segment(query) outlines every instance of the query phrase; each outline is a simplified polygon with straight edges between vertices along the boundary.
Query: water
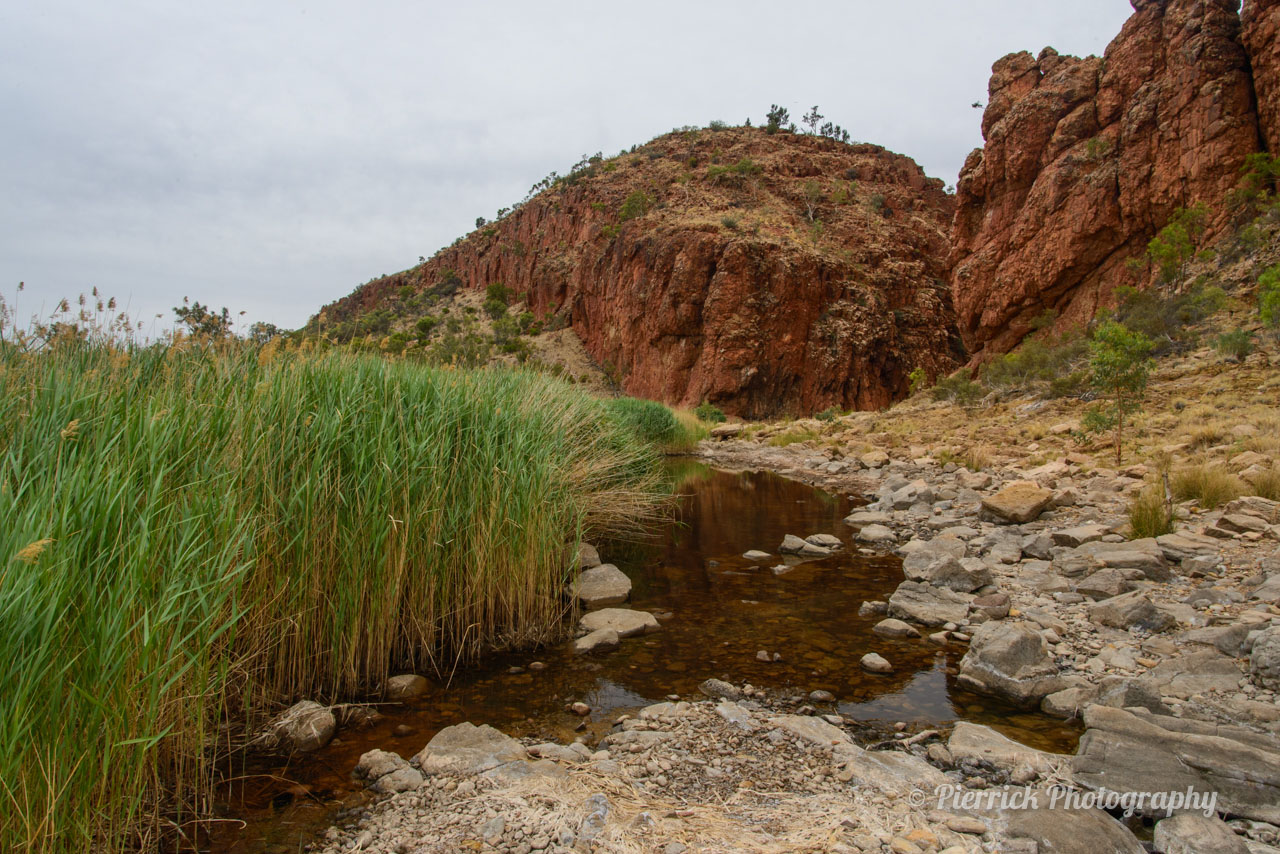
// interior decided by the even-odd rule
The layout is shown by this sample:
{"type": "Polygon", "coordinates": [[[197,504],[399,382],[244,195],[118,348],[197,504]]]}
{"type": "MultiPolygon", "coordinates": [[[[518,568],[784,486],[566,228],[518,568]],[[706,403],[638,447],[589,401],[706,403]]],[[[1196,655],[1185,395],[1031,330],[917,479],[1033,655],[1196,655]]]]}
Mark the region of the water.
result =
{"type": "Polygon", "coordinates": [[[851,501],[766,472],[725,473],[683,460],[672,469],[681,484],[680,515],[649,544],[601,543],[602,558],[621,567],[633,579],[632,607],[653,612],[664,626],[658,634],[625,640],[618,652],[592,657],[574,656],[565,646],[498,656],[408,706],[383,706],[384,719],[369,728],[341,731],[337,744],[289,765],[253,768],[235,787],[227,817],[248,822],[216,825],[207,850],[221,852],[294,852],[326,825],[337,799],[359,797],[348,775],[360,755],[374,746],[412,756],[439,728],[463,721],[492,724],[509,734],[567,741],[584,722],[564,707],[580,699],[594,708],[587,729],[602,735],[619,713],[676,695],[696,695],[697,685],[710,676],[798,695],[818,688],[832,692],[843,715],[884,727],[902,720],[916,729],[962,719],[988,724],[1033,747],[1073,753],[1079,729],[1045,716],[1021,712],[956,688],[953,675],[965,647],[953,644],[942,649],[921,639],[885,639],[870,632],[880,618],[858,616],[861,601],[886,598],[902,579],[900,560],[891,556],[867,557],[848,549],[828,558],[797,563],[775,573],[777,548],[786,534],[833,533],[848,542],[850,531],[840,520],[851,511],[851,501]],[[890,675],[867,674],[857,664],[863,653],[883,654],[896,668],[890,675]],[[759,562],[740,557],[748,548],[769,551],[776,556],[759,562]],[[757,661],[759,650],[780,654],[780,661],[757,661]],[[533,661],[547,665],[531,671],[533,661]]]}

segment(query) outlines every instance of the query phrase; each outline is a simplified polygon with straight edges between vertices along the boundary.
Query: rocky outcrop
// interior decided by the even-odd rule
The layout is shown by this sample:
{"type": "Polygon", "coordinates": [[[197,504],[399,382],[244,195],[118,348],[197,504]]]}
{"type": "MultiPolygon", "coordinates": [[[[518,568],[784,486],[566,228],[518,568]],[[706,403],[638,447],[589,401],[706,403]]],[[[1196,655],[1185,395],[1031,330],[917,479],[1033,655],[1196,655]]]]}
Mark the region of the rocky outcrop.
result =
{"type": "MultiPolygon", "coordinates": [[[[1126,271],[1126,260],[1143,255],[1146,243],[1177,209],[1201,201],[1218,206],[1208,236],[1223,223],[1222,201],[1237,182],[1242,161],[1260,146],[1249,54],[1241,42],[1241,23],[1233,0],[1132,0],[1135,11],[1101,58],[1061,56],[1048,47],[1036,57],[1027,52],[1011,54],[994,63],[982,128],[986,145],[969,156],[959,180],[951,281],[960,332],[978,358],[1009,350],[1031,329],[1032,320],[1051,308],[1065,325],[1087,321],[1118,284],[1141,284],[1147,275],[1126,271]]],[[[1274,45],[1275,3],[1255,3],[1249,30],[1253,56],[1262,58],[1274,45]]],[[[1272,86],[1273,62],[1264,66],[1262,86],[1272,86]]],[[[1274,112],[1277,98],[1272,97],[1263,112],[1274,112]]]]}
{"type": "Polygon", "coordinates": [[[910,159],[870,144],[848,145],[828,138],[744,129],[672,133],[591,168],[539,194],[496,223],[483,227],[413,270],[376,280],[323,310],[312,326],[337,330],[374,311],[396,311],[406,297],[447,287],[482,288],[493,282],[511,287],[535,314],[572,327],[592,358],[629,394],[680,404],[714,403],[732,414],[756,417],[782,413],[807,414],[829,407],[877,409],[907,394],[910,372],[919,366],[931,377],[954,367],[960,354],[946,287],[951,198],[910,159]],[[639,192],[647,202],[628,210],[642,215],[622,219],[625,201],[639,192]]]}
{"type": "Polygon", "coordinates": [[[1280,37],[1280,0],[1247,0],[1241,13],[1242,27],[1242,40],[1249,56],[1252,72],[1263,142],[1272,154],[1280,153],[1280,37]]]}

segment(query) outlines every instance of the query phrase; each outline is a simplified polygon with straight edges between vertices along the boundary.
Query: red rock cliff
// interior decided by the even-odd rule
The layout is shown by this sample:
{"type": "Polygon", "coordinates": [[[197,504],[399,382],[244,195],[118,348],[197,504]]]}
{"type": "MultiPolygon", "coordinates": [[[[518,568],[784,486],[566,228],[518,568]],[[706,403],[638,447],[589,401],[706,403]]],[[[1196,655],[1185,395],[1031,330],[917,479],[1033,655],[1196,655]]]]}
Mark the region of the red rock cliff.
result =
{"type": "MultiPolygon", "coordinates": [[[[1227,0],[1132,0],[1135,11],[1101,59],[1061,56],[1048,47],[1036,58],[1025,52],[1006,56],[994,65],[982,127],[986,145],[970,155],[960,176],[954,231],[952,290],[961,334],[978,357],[1011,349],[1030,328],[1030,321],[1046,309],[1056,309],[1066,323],[1087,320],[1118,284],[1138,282],[1124,267],[1126,259],[1142,255],[1147,242],[1177,208],[1202,200],[1221,209],[1224,197],[1237,183],[1241,162],[1260,145],[1250,60],[1242,41],[1238,4],[1227,0]]],[[[1274,48],[1275,3],[1261,2],[1253,19],[1254,57],[1263,56],[1263,42],[1274,48]]],[[[1276,111],[1276,97],[1271,87],[1264,115],[1276,111]]]]}
{"type": "Polygon", "coordinates": [[[1249,54],[1263,140],[1269,152],[1280,155],[1280,39],[1276,38],[1280,30],[1280,0],[1248,0],[1242,12],[1242,40],[1249,54]]]}
{"type": "Polygon", "coordinates": [[[879,408],[905,395],[910,371],[921,366],[931,377],[954,368],[961,356],[945,281],[952,199],[910,159],[871,145],[848,145],[821,137],[736,129],[669,134],[627,154],[601,162],[571,184],[544,191],[495,224],[474,233],[415,269],[369,283],[324,311],[331,322],[384,306],[401,287],[430,288],[450,269],[471,289],[500,281],[525,298],[535,313],[560,312],[599,364],[616,371],[625,393],[689,406],[707,399],[733,414],[756,417],[785,413],[808,414],[827,408],[879,408]],[[620,222],[619,212],[628,196],[641,192],[653,203],[644,215],[620,222]]]}

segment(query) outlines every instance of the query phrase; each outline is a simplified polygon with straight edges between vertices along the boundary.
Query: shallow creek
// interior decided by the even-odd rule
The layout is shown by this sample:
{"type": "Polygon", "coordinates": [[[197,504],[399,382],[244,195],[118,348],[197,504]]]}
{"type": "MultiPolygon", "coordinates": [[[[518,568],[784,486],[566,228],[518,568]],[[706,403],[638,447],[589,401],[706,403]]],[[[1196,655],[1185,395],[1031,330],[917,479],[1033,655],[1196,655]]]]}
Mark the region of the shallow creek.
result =
{"type": "Polygon", "coordinates": [[[411,757],[442,727],[464,721],[491,724],[512,735],[571,741],[583,720],[565,710],[566,704],[581,699],[594,709],[585,726],[595,735],[604,735],[617,715],[676,694],[697,698],[697,685],[710,676],[796,696],[821,688],[835,694],[840,715],[887,727],[902,720],[913,730],[963,720],[988,724],[1031,746],[1073,753],[1078,732],[1074,726],[1037,714],[1022,713],[956,688],[952,674],[965,648],[957,643],[941,649],[921,639],[887,640],[871,633],[878,618],[857,615],[861,601],[886,598],[902,579],[900,559],[892,556],[862,556],[852,549],[777,571],[776,548],[786,534],[832,533],[849,543],[851,531],[841,522],[852,502],[768,472],[726,473],[684,460],[672,464],[681,497],[679,516],[646,545],[600,543],[601,558],[624,569],[633,580],[632,607],[653,612],[664,626],[660,633],[624,641],[619,651],[601,656],[575,657],[566,646],[494,657],[410,705],[380,706],[384,719],[364,729],[344,728],[329,748],[291,763],[250,767],[234,787],[225,815],[201,849],[212,852],[296,852],[329,822],[340,801],[359,796],[349,774],[361,754],[375,746],[411,757]],[[892,675],[871,675],[860,670],[859,658],[873,650],[894,664],[892,675]],[[756,562],[740,557],[748,548],[774,552],[776,557],[756,562]],[[782,658],[765,663],[756,658],[760,649],[782,658]]]}

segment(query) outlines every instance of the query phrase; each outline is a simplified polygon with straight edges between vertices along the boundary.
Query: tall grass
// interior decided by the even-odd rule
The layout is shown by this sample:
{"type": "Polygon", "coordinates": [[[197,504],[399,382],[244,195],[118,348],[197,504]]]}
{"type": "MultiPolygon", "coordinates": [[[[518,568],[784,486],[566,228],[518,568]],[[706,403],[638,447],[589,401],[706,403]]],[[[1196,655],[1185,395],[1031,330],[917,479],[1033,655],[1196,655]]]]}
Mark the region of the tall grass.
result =
{"type": "Polygon", "coordinates": [[[529,372],[460,372],[341,355],[269,358],[248,348],[60,346],[35,354],[0,346],[0,851],[113,851],[181,831],[208,806],[214,758],[229,747],[238,723],[298,697],[337,697],[374,689],[393,667],[445,673],[489,649],[550,640],[562,625],[567,556],[580,538],[635,525],[654,512],[660,489],[656,455],[584,393],[554,379],[529,372]]]}
{"type": "Polygon", "coordinates": [[[1239,478],[1220,467],[1213,465],[1203,464],[1180,470],[1174,474],[1171,487],[1175,498],[1181,501],[1196,500],[1204,510],[1212,510],[1246,493],[1246,486],[1239,478]]]}
{"type": "Polygon", "coordinates": [[[679,453],[691,451],[700,440],[709,435],[709,428],[693,413],[686,411],[674,411],[661,403],[644,399],[622,397],[607,401],[606,405],[611,417],[634,432],[642,441],[653,444],[670,453],[679,453]]]}

